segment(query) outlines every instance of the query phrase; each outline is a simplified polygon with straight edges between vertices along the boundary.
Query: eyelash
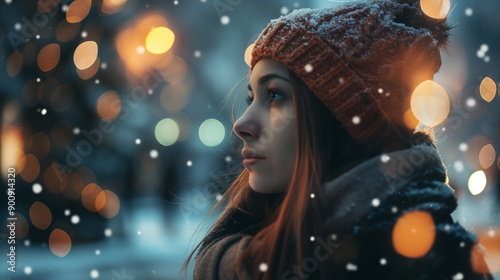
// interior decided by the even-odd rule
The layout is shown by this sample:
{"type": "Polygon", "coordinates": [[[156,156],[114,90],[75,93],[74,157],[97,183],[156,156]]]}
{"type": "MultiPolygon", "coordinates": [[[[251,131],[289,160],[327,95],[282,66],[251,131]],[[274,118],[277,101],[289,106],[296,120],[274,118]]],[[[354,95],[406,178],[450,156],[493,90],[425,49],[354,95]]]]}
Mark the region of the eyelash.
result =
{"type": "MultiPolygon", "coordinates": [[[[269,98],[269,101],[270,103],[274,101],[272,100],[270,99],[277,94],[284,96],[279,99],[285,98],[284,97],[285,96],[276,90],[272,89],[267,89],[267,94],[269,98]]],[[[246,102],[248,106],[253,102],[254,98],[250,96],[247,96],[246,98],[246,102]]]]}

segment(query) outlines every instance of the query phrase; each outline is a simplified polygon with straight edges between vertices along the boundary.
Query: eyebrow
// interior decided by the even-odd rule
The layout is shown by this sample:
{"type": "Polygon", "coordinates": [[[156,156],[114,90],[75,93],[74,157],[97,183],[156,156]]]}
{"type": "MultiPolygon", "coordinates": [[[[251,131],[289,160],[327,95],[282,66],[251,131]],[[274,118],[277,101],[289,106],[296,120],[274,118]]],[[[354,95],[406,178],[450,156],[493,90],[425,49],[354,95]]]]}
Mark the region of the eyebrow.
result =
{"type": "MultiPolygon", "coordinates": [[[[290,80],[289,80],[284,77],[277,74],[271,73],[273,74],[268,74],[263,76],[259,78],[258,83],[260,85],[264,84],[265,83],[274,78],[276,78],[281,79],[285,81],[290,82],[290,80]]],[[[247,87],[249,91],[253,91],[249,83],[247,87]]]]}

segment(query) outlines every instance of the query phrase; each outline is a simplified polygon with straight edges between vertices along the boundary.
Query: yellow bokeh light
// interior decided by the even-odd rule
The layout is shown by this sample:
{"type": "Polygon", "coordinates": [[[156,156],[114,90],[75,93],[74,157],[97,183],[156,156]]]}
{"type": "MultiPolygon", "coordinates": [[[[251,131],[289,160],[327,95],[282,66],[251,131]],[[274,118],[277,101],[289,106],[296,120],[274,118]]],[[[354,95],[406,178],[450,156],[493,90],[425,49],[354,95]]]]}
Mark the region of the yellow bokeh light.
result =
{"type": "Polygon", "coordinates": [[[436,233],[433,219],[429,213],[422,211],[412,211],[401,216],[396,223],[393,229],[392,236],[394,249],[400,254],[406,257],[413,258],[418,258],[424,256],[430,249],[434,243],[436,233]]]}
{"type": "Polygon", "coordinates": [[[149,32],[146,38],[146,49],[151,53],[156,54],[160,54],[164,53],[169,50],[172,46],[174,42],[174,38],[175,36],[173,32],[169,29],[165,27],[157,27],[149,32]]]}
{"type": "Polygon", "coordinates": [[[18,128],[14,126],[10,127],[10,126],[5,125],[1,130],[1,136],[0,140],[1,148],[1,164],[4,168],[1,170],[3,178],[7,178],[8,174],[8,168],[15,168],[18,173],[19,171],[18,165],[21,159],[24,155],[23,148],[24,150],[24,140],[21,132],[18,128]]]}
{"type": "Polygon", "coordinates": [[[66,12],[66,20],[70,23],[76,23],[81,21],[87,16],[90,11],[91,6],[93,1],[89,0],[74,0],[69,6],[66,12]]]}
{"type": "Polygon", "coordinates": [[[450,0],[420,0],[420,5],[423,12],[428,16],[437,19],[443,19],[446,17],[450,10],[451,4],[450,5],[450,0]]]}
{"type": "Polygon", "coordinates": [[[497,87],[495,83],[491,78],[487,77],[485,77],[482,81],[480,85],[480,92],[481,96],[485,101],[490,102],[494,99],[495,95],[496,95],[497,87]]]}
{"type": "Polygon", "coordinates": [[[250,45],[249,45],[246,50],[244,54],[244,60],[247,65],[250,66],[252,57],[252,52],[255,45],[255,43],[254,43],[250,45]]]}
{"type": "Polygon", "coordinates": [[[411,98],[411,108],[413,115],[417,118],[419,122],[432,127],[442,123],[448,116],[450,108],[450,103],[448,95],[445,89],[437,83],[431,80],[426,80],[417,86],[413,92],[411,98]]]}
{"type": "Polygon", "coordinates": [[[471,194],[476,195],[480,194],[485,188],[486,187],[487,179],[485,173],[481,170],[474,172],[469,178],[468,183],[468,187],[471,194]]]}
{"type": "Polygon", "coordinates": [[[93,65],[97,58],[98,52],[98,46],[96,42],[92,41],[86,41],[82,43],[76,48],[76,49],[74,53],[74,62],[76,67],[81,70],[85,70],[93,65]]]}

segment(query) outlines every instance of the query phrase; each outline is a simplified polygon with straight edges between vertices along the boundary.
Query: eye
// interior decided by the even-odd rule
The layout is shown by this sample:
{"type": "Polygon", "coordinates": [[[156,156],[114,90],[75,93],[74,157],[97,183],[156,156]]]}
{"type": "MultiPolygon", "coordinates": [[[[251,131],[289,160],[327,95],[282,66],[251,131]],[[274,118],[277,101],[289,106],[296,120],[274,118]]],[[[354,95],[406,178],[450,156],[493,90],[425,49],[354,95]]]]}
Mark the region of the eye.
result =
{"type": "Polygon", "coordinates": [[[250,96],[247,96],[246,98],[246,102],[248,106],[251,104],[254,98],[250,96]]]}
{"type": "Polygon", "coordinates": [[[269,103],[270,101],[270,103],[281,99],[285,97],[284,95],[277,91],[273,89],[268,89],[269,103]]]}

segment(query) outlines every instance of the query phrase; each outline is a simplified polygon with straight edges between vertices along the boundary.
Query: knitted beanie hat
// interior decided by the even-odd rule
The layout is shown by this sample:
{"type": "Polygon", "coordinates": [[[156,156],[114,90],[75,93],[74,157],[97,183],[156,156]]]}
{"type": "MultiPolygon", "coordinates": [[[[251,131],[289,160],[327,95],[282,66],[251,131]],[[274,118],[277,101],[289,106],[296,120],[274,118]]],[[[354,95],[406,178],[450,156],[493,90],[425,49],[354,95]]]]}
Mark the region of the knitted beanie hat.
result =
{"type": "Polygon", "coordinates": [[[375,0],[362,2],[350,2],[340,7],[296,10],[285,16],[272,20],[257,40],[252,51],[251,70],[261,58],[271,58],[282,63],[296,74],[333,113],[353,138],[359,142],[366,150],[379,149],[393,141],[407,141],[416,127],[406,127],[403,116],[410,107],[410,99],[414,88],[423,81],[431,79],[441,66],[440,48],[447,44],[450,27],[446,25],[446,19],[440,20],[432,19],[423,13],[418,0],[375,0]]]}

